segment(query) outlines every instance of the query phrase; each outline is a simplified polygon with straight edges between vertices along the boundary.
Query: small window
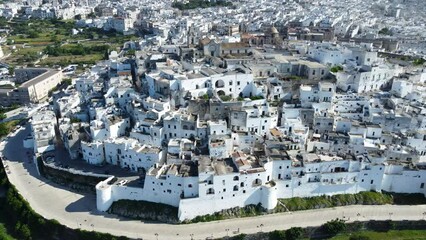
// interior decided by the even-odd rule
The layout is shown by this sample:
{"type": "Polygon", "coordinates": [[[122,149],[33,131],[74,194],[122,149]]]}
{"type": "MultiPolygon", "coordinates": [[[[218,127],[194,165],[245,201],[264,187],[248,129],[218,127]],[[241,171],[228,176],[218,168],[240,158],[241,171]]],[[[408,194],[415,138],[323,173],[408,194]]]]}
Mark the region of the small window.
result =
{"type": "Polygon", "coordinates": [[[424,183],[421,183],[420,188],[423,189],[424,187],[424,183]]]}

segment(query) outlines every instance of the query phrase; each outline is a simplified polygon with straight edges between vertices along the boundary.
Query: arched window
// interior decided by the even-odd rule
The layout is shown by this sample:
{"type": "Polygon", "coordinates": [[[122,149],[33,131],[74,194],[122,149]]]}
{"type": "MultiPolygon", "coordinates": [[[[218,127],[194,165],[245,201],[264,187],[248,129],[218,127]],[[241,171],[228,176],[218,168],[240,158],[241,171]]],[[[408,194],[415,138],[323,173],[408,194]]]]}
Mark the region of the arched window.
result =
{"type": "Polygon", "coordinates": [[[235,181],[239,181],[239,177],[238,176],[234,176],[233,180],[235,181]]]}
{"type": "Polygon", "coordinates": [[[215,87],[217,88],[221,88],[225,87],[225,84],[223,80],[218,80],[217,82],[216,80],[215,87]]]}
{"type": "Polygon", "coordinates": [[[239,190],[238,185],[236,185],[233,187],[233,191],[238,191],[239,190]]]}
{"type": "Polygon", "coordinates": [[[214,189],[212,188],[208,188],[210,189],[207,189],[206,193],[207,195],[212,194],[214,194],[214,189]]]}

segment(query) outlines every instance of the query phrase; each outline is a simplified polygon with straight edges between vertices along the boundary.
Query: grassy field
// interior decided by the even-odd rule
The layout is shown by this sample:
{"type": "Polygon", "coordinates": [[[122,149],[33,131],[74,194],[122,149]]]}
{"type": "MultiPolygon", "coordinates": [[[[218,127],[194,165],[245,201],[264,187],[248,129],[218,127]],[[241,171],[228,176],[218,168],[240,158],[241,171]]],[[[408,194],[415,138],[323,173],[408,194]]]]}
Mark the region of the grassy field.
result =
{"type": "Polygon", "coordinates": [[[34,20],[10,22],[5,21],[0,17],[0,27],[11,29],[11,33],[7,37],[7,44],[3,48],[5,55],[10,54],[4,61],[11,65],[31,65],[36,63],[40,66],[48,66],[57,65],[64,66],[68,64],[92,64],[100,60],[104,57],[105,52],[91,52],[84,56],[77,54],[71,54],[74,56],[51,56],[51,55],[39,62],[37,61],[45,54],[47,46],[58,46],[61,48],[68,49],[80,44],[86,47],[92,47],[98,45],[108,45],[110,51],[115,50],[119,51],[124,42],[136,39],[136,36],[124,36],[118,33],[112,32],[106,32],[101,29],[85,29],[77,34],[72,34],[72,29],[76,28],[73,21],[45,20],[34,20]]]}
{"type": "MultiPolygon", "coordinates": [[[[279,199],[279,201],[285,205],[290,211],[305,210],[322,208],[326,208],[358,204],[361,205],[377,205],[392,204],[393,200],[392,195],[373,192],[361,192],[356,194],[339,194],[332,196],[321,196],[306,198],[300,198],[298,197],[286,199],[279,199]]],[[[276,208],[276,212],[283,212],[287,210],[283,206],[279,204],[276,208]]]]}
{"type": "Polygon", "coordinates": [[[14,127],[21,121],[19,120],[11,120],[13,121],[3,122],[5,123],[0,123],[0,137],[6,136],[9,132],[11,132],[14,127]]]}
{"type": "Polygon", "coordinates": [[[332,238],[330,239],[335,240],[362,239],[364,240],[369,239],[376,240],[374,239],[378,239],[407,240],[415,240],[426,239],[426,230],[401,230],[397,231],[395,230],[391,230],[386,232],[366,231],[361,231],[356,233],[339,235],[332,238]]]}
{"type": "Polygon", "coordinates": [[[98,61],[103,59],[103,55],[101,54],[91,54],[89,55],[62,56],[52,56],[47,58],[40,61],[39,65],[45,66],[49,66],[58,65],[65,66],[71,64],[95,64],[97,60],[98,61]]]}

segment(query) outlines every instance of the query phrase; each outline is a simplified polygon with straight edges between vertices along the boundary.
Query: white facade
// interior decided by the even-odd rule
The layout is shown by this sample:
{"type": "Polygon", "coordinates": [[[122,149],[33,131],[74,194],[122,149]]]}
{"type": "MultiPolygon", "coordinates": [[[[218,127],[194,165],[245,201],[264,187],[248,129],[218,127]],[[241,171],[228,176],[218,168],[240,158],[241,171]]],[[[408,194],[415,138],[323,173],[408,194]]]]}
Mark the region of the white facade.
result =
{"type": "Polygon", "coordinates": [[[42,153],[55,150],[54,138],[55,140],[55,135],[56,117],[54,112],[49,110],[44,110],[37,113],[32,116],[31,125],[32,134],[34,141],[34,153],[42,153]]]}

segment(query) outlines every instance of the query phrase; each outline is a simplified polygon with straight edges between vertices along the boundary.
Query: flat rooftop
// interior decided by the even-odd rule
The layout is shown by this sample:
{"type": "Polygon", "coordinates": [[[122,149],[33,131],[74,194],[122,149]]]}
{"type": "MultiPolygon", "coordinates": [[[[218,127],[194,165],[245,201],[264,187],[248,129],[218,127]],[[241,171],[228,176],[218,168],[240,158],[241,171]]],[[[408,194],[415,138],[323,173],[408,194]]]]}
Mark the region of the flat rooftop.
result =
{"type": "Polygon", "coordinates": [[[55,75],[56,73],[57,75],[60,71],[48,69],[47,72],[43,73],[40,75],[27,81],[23,83],[20,87],[21,88],[30,87],[28,86],[34,85],[43,81],[47,78],[48,78],[55,75]]]}

